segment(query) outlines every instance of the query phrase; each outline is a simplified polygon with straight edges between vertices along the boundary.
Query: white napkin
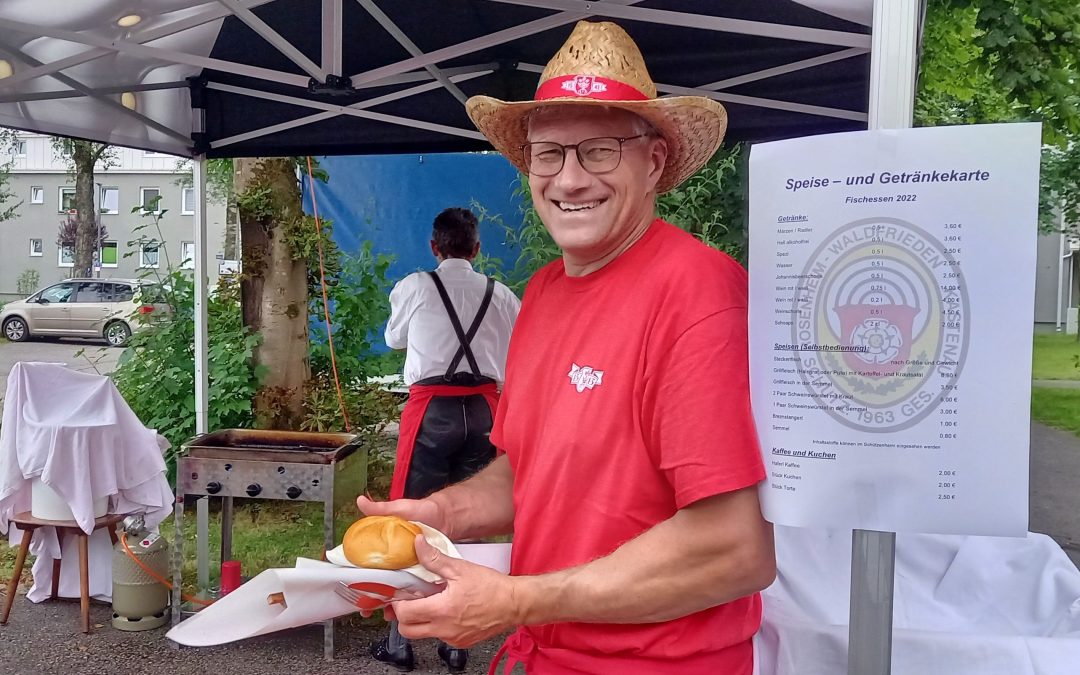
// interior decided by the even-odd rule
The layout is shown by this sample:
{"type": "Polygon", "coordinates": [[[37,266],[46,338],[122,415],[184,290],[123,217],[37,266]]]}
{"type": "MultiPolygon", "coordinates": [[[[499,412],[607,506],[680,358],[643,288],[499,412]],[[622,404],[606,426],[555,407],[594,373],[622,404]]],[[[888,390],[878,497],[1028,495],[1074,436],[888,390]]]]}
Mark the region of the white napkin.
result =
{"type": "MultiPolygon", "coordinates": [[[[438,592],[440,587],[405,571],[376,570],[342,566],[298,557],[295,568],[266,570],[226,596],[171,629],[165,637],[185,646],[207,646],[221,644],[331,619],[357,611],[355,606],[335,594],[334,589],[338,581],[350,584],[360,582],[379,583],[426,596],[438,592]],[[268,604],[267,597],[275,593],[283,593],[286,606],[268,604]]],[[[474,544],[461,546],[459,557],[506,573],[509,568],[510,544],[474,544]]]]}

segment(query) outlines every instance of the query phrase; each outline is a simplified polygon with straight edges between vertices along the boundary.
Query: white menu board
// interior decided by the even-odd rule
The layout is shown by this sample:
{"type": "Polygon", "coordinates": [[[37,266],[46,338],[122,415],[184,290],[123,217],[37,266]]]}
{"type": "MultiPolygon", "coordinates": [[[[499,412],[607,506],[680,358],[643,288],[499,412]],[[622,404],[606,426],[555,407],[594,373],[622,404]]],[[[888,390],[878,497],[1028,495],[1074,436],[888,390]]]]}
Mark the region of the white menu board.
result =
{"type": "Polygon", "coordinates": [[[1027,531],[1029,418],[1040,146],[1039,124],[1006,124],[843,133],[754,145],[750,159],[750,359],[752,400],[768,476],[761,489],[766,518],[783,525],[940,533],[1021,536],[1027,531]]]}

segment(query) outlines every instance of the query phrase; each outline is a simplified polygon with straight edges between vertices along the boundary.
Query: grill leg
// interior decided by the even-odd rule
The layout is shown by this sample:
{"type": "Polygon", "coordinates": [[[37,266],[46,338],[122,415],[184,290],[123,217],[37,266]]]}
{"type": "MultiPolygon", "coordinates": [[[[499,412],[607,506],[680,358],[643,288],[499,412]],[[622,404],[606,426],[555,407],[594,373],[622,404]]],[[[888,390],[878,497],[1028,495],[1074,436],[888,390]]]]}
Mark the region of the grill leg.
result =
{"type": "MultiPolygon", "coordinates": [[[[324,554],[335,547],[335,533],[333,481],[334,481],[333,467],[331,464],[323,475],[322,481],[324,485],[328,486],[324,499],[324,554]]],[[[331,619],[324,622],[324,661],[334,661],[335,620],[331,619]]]]}
{"type": "Polygon", "coordinates": [[[223,563],[232,559],[232,547],[233,505],[233,497],[222,497],[221,525],[221,562],[223,563]]]}
{"type": "MultiPolygon", "coordinates": [[[[179,623],[181,616],[182,570],[183,554],[183,515],[185,495],[178,490],[174,507],[174,540],[172,544],[172,576],[173,582],[171,612],[171,625],[175,626],[179,623]]],[[[173,649],[179,649],[179,643],[172,642],[173,649]]]]}
{"type": "Polygon", "coordinates": [[[209,555],[209,500],[208,496],[202,496],[196,502],[197,578],[199,597],[210,598],[209,555]]]}

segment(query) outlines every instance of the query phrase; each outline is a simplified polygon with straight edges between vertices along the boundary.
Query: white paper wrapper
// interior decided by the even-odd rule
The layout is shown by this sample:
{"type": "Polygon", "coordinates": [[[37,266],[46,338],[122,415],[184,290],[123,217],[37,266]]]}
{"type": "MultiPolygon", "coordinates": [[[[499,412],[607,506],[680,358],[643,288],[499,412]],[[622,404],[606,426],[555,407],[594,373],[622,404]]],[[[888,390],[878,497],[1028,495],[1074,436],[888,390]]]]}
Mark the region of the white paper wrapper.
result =
{"type": "MultiPolygon", "coordinates": [[[[426,541],[435,548],[444,554],[456,558],[462,558],[461,554],[450,539],[440,531],[425,524],[415,521],[409,521],[419,527],[426,541]]],[[[326,552],[326,557],[329,562],[343,567],[358,568],[349,561],[345,555],[342,544],[326,552]]],[[[433,583],[438,583],[443,580],[436,574],[419,565],[402,569],[401,571],[410,573],[423,580],[433,583]]]]}
{"type": "MultiPolygon", "coordinates": [[[[231,593],[171,629],[166,637],[180,644],[193,647],[217,645],[323,621],[357,611],[355,606],[335,594],[334,589],[338,581],[350,584],[360,582],[379,583],[422,595],[429,595],[439,591],[440,587],[405,571],[375,570],[341,566],[332,563],[299,558],[295,568],[266,570],[231,593]],[[268,595],[282,592],[287,606],[267,604],[268,595]]],[[[457,557],[507,573],[509,569],[510,544],[469,544],[453,548],[457,557]]]]}

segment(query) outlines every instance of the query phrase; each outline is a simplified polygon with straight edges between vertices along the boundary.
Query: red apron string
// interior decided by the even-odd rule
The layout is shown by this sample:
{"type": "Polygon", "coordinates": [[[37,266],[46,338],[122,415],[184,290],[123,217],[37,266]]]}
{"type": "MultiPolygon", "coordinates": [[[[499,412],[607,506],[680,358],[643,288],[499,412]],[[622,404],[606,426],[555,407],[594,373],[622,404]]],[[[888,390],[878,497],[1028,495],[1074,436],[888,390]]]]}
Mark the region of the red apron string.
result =
{"type": "Polygon", "coordinates": [[[532,654],[537,650],[536,643],[524,628],[520,628],[504,640],[489,666],[488,675],[498,675],[498,664],[505,655],[506,661],[503,668],[503,675],[511,675],[514,666],[521,662],[528,669],[528,663],[532,654]]]}

